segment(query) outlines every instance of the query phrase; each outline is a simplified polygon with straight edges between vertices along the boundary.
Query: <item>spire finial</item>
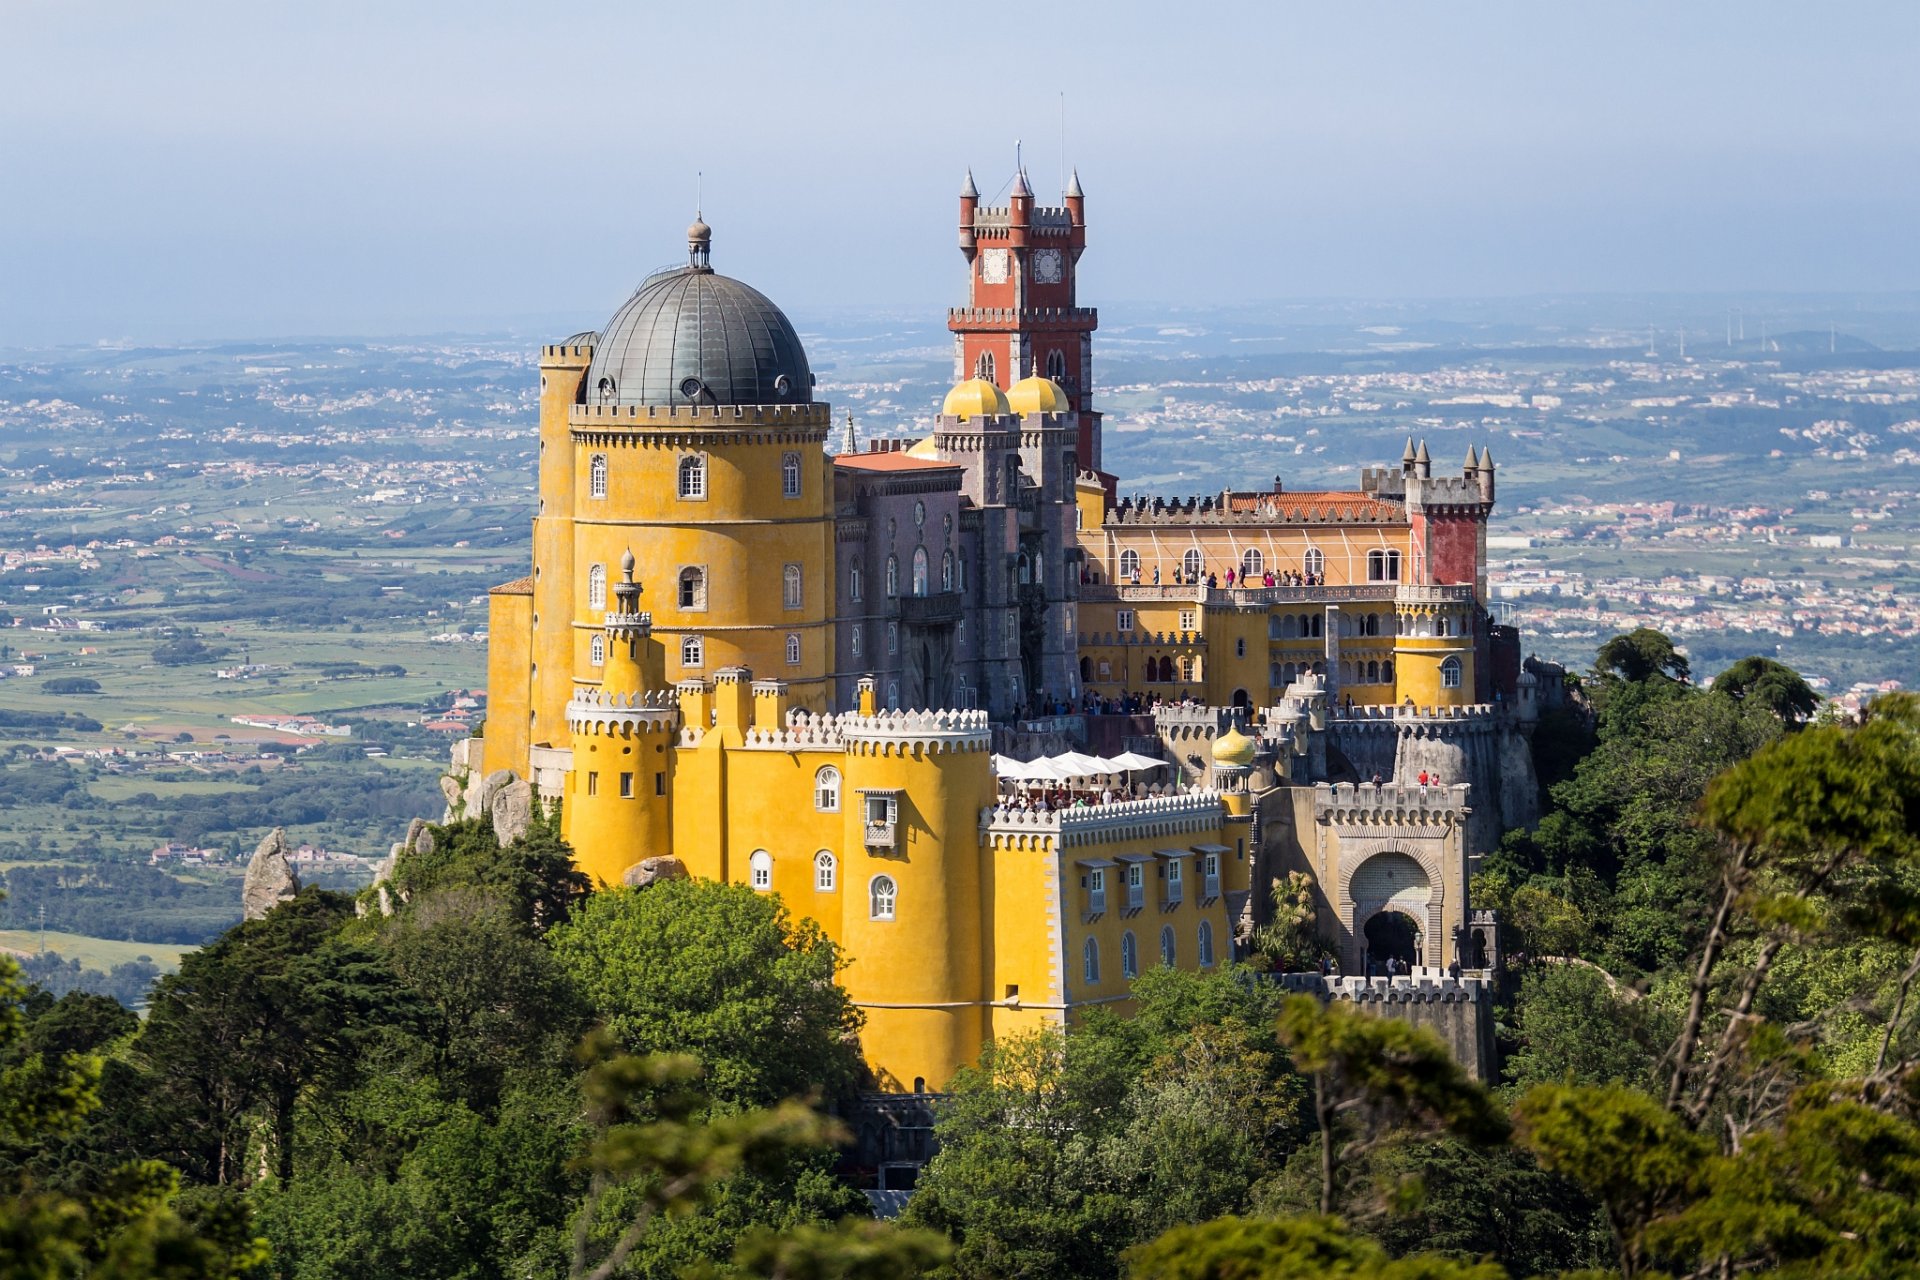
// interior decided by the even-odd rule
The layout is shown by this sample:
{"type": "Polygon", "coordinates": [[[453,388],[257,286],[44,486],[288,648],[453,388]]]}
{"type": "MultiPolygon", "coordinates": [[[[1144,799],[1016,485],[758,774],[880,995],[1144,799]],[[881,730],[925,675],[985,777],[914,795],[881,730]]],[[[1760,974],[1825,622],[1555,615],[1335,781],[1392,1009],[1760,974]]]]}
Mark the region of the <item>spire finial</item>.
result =
{"type": "Polygon", "coordinates": [[[961,198],[978,198],[978,192],[970,166],[968,166],[960,193],[961,198]]]}

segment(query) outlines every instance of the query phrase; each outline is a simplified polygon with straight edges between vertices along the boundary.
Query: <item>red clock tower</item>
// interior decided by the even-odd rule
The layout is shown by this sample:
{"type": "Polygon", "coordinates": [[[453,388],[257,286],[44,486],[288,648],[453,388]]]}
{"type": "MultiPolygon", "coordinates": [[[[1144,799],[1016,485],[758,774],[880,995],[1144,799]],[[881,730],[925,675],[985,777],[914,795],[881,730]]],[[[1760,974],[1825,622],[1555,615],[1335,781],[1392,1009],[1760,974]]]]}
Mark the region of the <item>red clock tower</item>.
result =
{"type": "Polygon", "coordinates": [[[1035,373],[1049,378],[1063,386],[1079,416],[1078,465],[1100,471],[1100,416],[1092,407],[1092,335],[1097,325],[1097,311],[1075,305],[1078,263],[1085,246],[1084,196],[1075,170],[1058,207],[1038,207],[1024,169],[1016,172],[1005,207],[982,206],[970,169],[960,192],[959,246],[969,265],[969,305],[949,311],[949,329],[955,336],[955,381],[980,376],[1004,389],[1035,373]]]}

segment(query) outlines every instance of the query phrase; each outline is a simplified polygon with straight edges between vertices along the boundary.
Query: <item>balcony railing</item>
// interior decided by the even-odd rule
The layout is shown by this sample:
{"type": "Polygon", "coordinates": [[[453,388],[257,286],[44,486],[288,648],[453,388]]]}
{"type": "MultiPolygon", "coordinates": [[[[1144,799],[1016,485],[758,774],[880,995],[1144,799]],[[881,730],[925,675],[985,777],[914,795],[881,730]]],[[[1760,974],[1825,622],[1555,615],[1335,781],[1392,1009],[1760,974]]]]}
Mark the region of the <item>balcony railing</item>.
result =
{"type": "Polygon", "coordinates": [[[1100,915],[1106,911],[1106,889],[1089,890],[1088,911],[1089,915],[1100,915]]]}
{"type": "Polygon", "coordinates": [[[1163,907],[1176,907],[1184,901],[1184,882],[1178,879],[1169,879],[1164,883],[1163,894],[1163,907]]]}
{"type": "Polygon", "coordinates": [[[865,824],[865,845],[869,848],[877,848],[892,849],[896,847],[896,833],[895,824],[891,822],[877,823],[869,822],[865,824]]]}
{"type": "Polygon", "coordinates": [[[900,620],[911,625],[932,625],[954,623],[959,620],[962,610],[962,596],[956,592],[939,592],[926,595],[910,595],[899,598],[900,620]]]}
{"type": "Polygon", "coordinates": [[[1144,884],[1128,884],[1127,889],[1127,910],[1132,911],[1138,911],[1143,909],[1145,901],[1145,889],[1144,884]]]}
{"type": "Polygon", "coordinates": [[[1217,900],[1220,896],[1221,888],[1218,875],[1203,878],[1203,899],[1207,901],[1217,900]]]}

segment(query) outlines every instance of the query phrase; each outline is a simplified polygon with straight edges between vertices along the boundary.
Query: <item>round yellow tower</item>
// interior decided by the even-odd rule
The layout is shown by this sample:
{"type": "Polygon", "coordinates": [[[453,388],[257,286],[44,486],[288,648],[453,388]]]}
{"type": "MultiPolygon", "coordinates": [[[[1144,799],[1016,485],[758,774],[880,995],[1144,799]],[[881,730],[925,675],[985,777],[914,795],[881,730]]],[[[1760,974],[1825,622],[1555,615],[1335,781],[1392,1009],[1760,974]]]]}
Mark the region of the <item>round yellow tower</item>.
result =
{"type": "Polygon", "coordinates": [[[856,968],[849,976],[867,1020],[862,1046],[888,1089],[943,1088],[954,1065],[978,1059],[987,1024],[982,940],[984,919],[978,816],[994,795],[986,712],[952,710],[850,714],[839,721],[846,750],[845,885],[841,939],[856,968]]]}
{"type": "Polygon", "coordinates": [[[1246,817],[1250,810],[1248,780],[1259,745],[1235,724],[1215,740],[1211,750],[1214,782],[1221,794],[1223,807],[1230,816],[1246,817]]]}
{"type": "Polygon", "coordinates": [[[651,638],[651,616],[639,609],[641,586],[634,578],[635,557],[628,551],[622,557],[621,578],[614,588],[614,607],[604,615],[599,688],[579,687],[565,711],[573,752],[562,811],[564,833],[577,852],[580,868],[596,882],[618,885],[626,869],[644,858],[672,854],[671,810],[673,749],[679,722],[678,700],[661,679],[659,645],[651,638]]]}
{"type": "Polygon", "coordinates": [[[569,417],[572,452],[571,652],[576,683],[602,683],[592,649],[606,604],[608,570],[625,548],[633,548],[640,578],[654,586],[652,617],[668,680],[708,678],[721,668],[744,667],[789,684],[794,705],[826,711],[832,655],[833,545],[831,469],[823,448],[830,428],[830,406],[813,401],[813,378],[797,333],[779,308],[755,289],[711,270],[709,227],[698,221],[689,230],[689,265],[649,276],[602,330],[569,417]]]}
{"type": "Polygon", "coordinates": [[[1457,586],[1401,586],[1396,599],[1397,631],[1394,648],[1396,702],[1422,708],[1469,705],[1475,702],[1476,675],[1473,639],[1471,587],[1457,586]]]}

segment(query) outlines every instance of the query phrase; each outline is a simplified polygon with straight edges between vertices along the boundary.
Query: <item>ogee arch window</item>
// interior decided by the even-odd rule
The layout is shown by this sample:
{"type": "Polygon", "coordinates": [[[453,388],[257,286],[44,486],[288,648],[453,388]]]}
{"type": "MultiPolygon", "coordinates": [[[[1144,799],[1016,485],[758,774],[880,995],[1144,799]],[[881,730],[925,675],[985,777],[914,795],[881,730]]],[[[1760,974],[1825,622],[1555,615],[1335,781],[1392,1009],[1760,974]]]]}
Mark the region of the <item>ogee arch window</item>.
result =
{"type": "Polygon", "coordinates": [[[787,665],[800,665],[802,656],[801,639],[799,635],[790,633],[786,638],[785,652],[787,665]]]}
{"type": "Polygon", "coordinates": [[[796,563],[789,563],[783,567],[783,607],[788,610],[796,610],[802,607],[802,567],[796,563]]]}
{"type": "Polygon", "coordinates": [[[598,667],[604,665],[605,657],[605,635],[596,633],[590,638],[590,661],[593,666],[598,667]]]}
{"type": "Polygon", "coordinates": [[[891,921],[896,918],[897,890],[894,880],[889,876],[883,874],[874,877],[870,883],[870,918],[877,921],[891,921]]]}
{"type": "Polygon", "coordinates": [[[917,597],[925,597],[928,592],[929,559],[924,546],[915,548],[912,559],[912,594],[917,597]]]}
{"type": "Polygon", "coordinates": [[[1161,962],[1164,966],[1174,967],[1176,959],[1176,941],[1174,929],[1170,924],[1162,928],[1160,942],[1160,950],[1161,962]]]}
{"type": "Polygon", "coordinates": [[[605,565],[595,564],[590,567],[588,577],[588,607],[594,609],[604,609],[606,601],[606,574],[605,565]]]}
{"type": "Polygon", "coordinates": [[[589,494],[591,498],[604,499],[608,494],[608,460],[606,454],[593,454],[590,461],[589,494]]]}
{"type": "Polygon", "coordinates": [[[797,498],[801,496],[801,469],[800,454],[788,451],[782,458],[782,493],[784,498],[797,498]]]}
{"type": "Polygon", "coordinates": [[[1083,947],[1083,969],[1084,981],[1089,984],[1097,984],[1100,980],[1100,963],[1098,940],[1089,936],[1083,947]]]}
{"type": "Polygon", "coordinates": [[[941,577],[941,588],[943,592],[951,592],[955,590],[954,577],[954,557],[951,550],[943,551],[941,577]]]}
{"type": "Polygon", "coordinates": [[[886,580],[885,584],[887,598],[897,597],[899,593],[899,565],[898,556],[889,554],[886,564],[886,580]]]}
{"type": "Polygon", "coordinates": [[[1122,934],[1121,947],[1122,978],[1132,979],[1138,976],[1138,966],[1137,943],[1134,933],[1130,930],[1122,934]]]}
{"type": "Polygon", "coordinates": [[[771,890],[772,882],[773,860],[771,854],[764,850],[755,850],[750,857],[750,883],[752,888],[758,891],[771,890]]]}
{"type": "Polygon", "coordinates": [[[1203,919],[1199,922],[1197,939],[1198,943],[1198,962],[1201,968],[1211,968],[1214,963],[1214,940],[1211,922],[1203,919]]]}

